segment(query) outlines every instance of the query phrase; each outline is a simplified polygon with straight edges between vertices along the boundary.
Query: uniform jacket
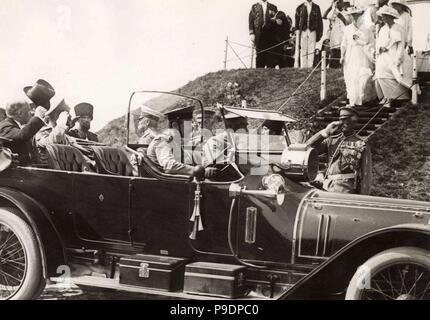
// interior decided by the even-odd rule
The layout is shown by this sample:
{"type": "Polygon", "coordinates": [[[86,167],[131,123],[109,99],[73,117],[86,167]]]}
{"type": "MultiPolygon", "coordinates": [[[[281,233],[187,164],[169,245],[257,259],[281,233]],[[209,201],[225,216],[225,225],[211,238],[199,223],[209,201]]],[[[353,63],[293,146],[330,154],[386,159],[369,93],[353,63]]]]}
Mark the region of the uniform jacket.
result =
{"type": "Polygon", "coordinates": [[[297,7],[295,17],[295,29],[298,30],[304,31],[308,29],[312,31],[316,31],[316,41],[318,42],[321,38],[323,34],[323,22],[320,7],[316,4],[312,2],[312,9],[310,13],[309,26],[308,25],[308,16],[309,14],[306,5],[303,3],[297,7]]]}
{"type": "MultiPolygon", "coordinates": [[[[264,11],[262,6],[259,2],[253,5],[249,14],[249,30],[250,34],[256,36],[256,42],[257,46],[258,46],[261,33],[263,29],[264,23],[264,11]]],[[[278,11],[277,7],[271,3],[267,2],[266,19],[266,23],[265,28],[269,29],[273,29],[275,24],[272,19],[278,11]]]]}
{"type": "Polygon", "coordinates": [[[149,145],[156,136],[158,134],[152,129],[147,129],[140,138],[139,140],[139,144],[142,145],[149,146],[149,145]]]}
{"type": "Polygon", "coordinates": [[[11,139],[13,141],[9,143],[5,143],[5,146],[11,149],[13,153],[20,155],[18,157],[20,164],[24,166],[31,164],[31,162],[36,160],[36,154],[33,143],[33,137],[45,124],[41,119],[37,117],[32,117],[28,123],[21,128],[19,126],[13,119],[9,118],[6,119],[0,123],[0,136],[11,139]]]}
{"type": "Polygon", "coordinates": [[[42,164],[48,164],[48,157],[46,153],[46,146],[49,145],[56,144],[69,145],[70,142],[65,133],[67,128],[60,128],[58,125],[54,128],[50,125],[44,127],[36,134],[35,138],[38,154],[38,161],[42,164]]]}
{"type": "Polygon", "coordinates": [[[174,148],[173,137],[163,134],[158,134],[152,141],[148,148],[147,153],[148,158],[154,163],[159,165],[166,173],[171,174],[188,175],[192,175],[194,171],[194,167],[182,163],[176,159],[174,152],[174,148]]]}
{"type": "Polygon", "coordinates": [[[86,136],[86,137],[83,136],[83,132],[82,134],[78,129],[73,129],[68,132],[68,135],[75,138],[80,139],[86,140],[94,142],[99,142],[98,135],[89,131],[86,136]]]}
{"type": "Polygon", "coordinates": [[[327,154],[328,164],[326,175],[326,179],[330,180],[331,177],[338,175],[355,175],[356,184],[352,187],[356,193],[368,194],[370,190],[371,178],[371,158],[370,149],[362,138],[354,134],[347,137],[342,134],[332,136],[322,141],[317,147],[320,154],[327,154]]]}

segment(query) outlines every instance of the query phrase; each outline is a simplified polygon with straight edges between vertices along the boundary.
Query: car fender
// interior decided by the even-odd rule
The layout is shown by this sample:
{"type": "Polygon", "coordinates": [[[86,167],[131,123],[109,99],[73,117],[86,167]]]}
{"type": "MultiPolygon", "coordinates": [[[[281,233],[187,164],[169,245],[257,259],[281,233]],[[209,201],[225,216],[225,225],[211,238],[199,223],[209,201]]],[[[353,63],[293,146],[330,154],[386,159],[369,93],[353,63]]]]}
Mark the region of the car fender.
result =
{"type": "Polygon", "coordinates": [[[291,300],[326,299],[335,294],[344,292],[348,286],[349,282],[359,267],[369,259],[380,252],[393,248],[402,247],[416,247],[430,250],[430,220],[428,224],[409,224],[399,225],[377,230],[362,236],[353,241],[341,249],[314,270],[300,280],[289,290],[284,294],[278,299],[291,300]]]}
{"type": "Polygon", "coordinates": [[[7,188],[0,188],[0,201],[6,204],[10,204],[20,212],[23,216],[32,228],[35,234],[42,259],[43,269],[43,275],[46,279],[57,274],[57,268],[62,265],[66,265],[66,255],[64,249],[64,243],[49,214],[49,213],[44,206],[32,198],[20,191],[7,188]]]}

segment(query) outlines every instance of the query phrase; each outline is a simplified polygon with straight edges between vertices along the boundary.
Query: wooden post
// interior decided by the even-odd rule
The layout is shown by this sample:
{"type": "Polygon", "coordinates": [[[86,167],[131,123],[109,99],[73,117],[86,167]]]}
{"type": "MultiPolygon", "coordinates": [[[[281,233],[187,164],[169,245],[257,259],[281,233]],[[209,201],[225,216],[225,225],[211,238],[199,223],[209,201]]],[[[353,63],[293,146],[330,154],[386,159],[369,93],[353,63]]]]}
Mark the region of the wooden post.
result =
{"type": "Polygon", "coordinates": [[[251,59],[250,68],[252,69],[254,66],[254,59],[255,47],[253,43],[251,46],[251,59]]]}
{"type": "Polygon", "coordinates": [[[326,98],[326,90],[327,90],[326,86],[327,74],[327,70],[326,66],[327,66],[326,56],[326,52],[325,50],[321,52],[321,96],[320,94],[321,101],[324,101],[326,98]]]}
{"type": "Polygon", "coordinates": [[[225,41],[226,45],[225,46],[225,53],[224,66],[224,70],[228,69],[227,68],[227,66],[228,52],[229,42],[228,35],[225,41]]]}
{"type": "Polygon", "coordinates": [[[415,51],[413,57],[413,78],[414,84],[412,87],[412,97],[411,101],[413,105],[417,105],[418,101],[418,85],[416,82],[418,77],[417,64],[417,51],[415,51]]]}
{"type": "Polygon", "coordinates": [[[301,35],[300,37],[301,31],[299,30],[297,30],[296,33],[295,51],[295,57],[294,68],[299,68],[300,64],[299,65],[300,51],[300,47],[301,35]]]}

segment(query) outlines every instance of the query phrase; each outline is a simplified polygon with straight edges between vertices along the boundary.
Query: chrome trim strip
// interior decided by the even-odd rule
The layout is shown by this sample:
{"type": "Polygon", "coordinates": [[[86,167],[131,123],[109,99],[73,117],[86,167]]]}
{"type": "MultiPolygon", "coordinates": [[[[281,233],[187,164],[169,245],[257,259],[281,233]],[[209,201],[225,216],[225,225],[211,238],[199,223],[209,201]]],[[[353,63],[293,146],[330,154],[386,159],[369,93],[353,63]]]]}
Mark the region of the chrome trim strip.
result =
{"type": "Polygon", "coordinates": [[[327,216],[327,221],[325,231],[324,244],[322,256],[325,257],[327,252],[327,247],[329,236],[331,220],[332,220],[330,215],[327,216]]]}
{"type": "Polygon", "coordinates": [[[306,202],[306,206],[307,204],[307,200],[312,198],[312,196],[319,190],[313,189],[312,189],[304,196],[299,205],[296,214],[293,230],[292,245],[292,250],[291,263],[293,266],[296,262],[296,253],[297,239],[298,227],[300,219],[304,211],[303,208],[306,202]]]}
{"type": "Polygon", "coordinates": [[[318,256],[320,241],[322,231],[324,220],[324,215],[320,215],[319,220],[318,226],[317,239],[315,251],[315,256],[318,256]]]}

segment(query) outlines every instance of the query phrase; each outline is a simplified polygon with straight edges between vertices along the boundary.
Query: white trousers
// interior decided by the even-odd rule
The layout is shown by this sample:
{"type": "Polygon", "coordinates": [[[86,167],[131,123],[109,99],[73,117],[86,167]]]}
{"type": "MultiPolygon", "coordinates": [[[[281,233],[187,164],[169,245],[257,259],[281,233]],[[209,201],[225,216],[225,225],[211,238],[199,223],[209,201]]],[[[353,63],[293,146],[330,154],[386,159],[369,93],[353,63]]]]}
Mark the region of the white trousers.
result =
{"type": "Polygon", "coordinates": [[[316,31],[310,31],[308,28],[307,30],[302,32],[301,35],[301,49],[300,54],[301,68],[313,68],[315,50],[316,46],[316,31]]]}

